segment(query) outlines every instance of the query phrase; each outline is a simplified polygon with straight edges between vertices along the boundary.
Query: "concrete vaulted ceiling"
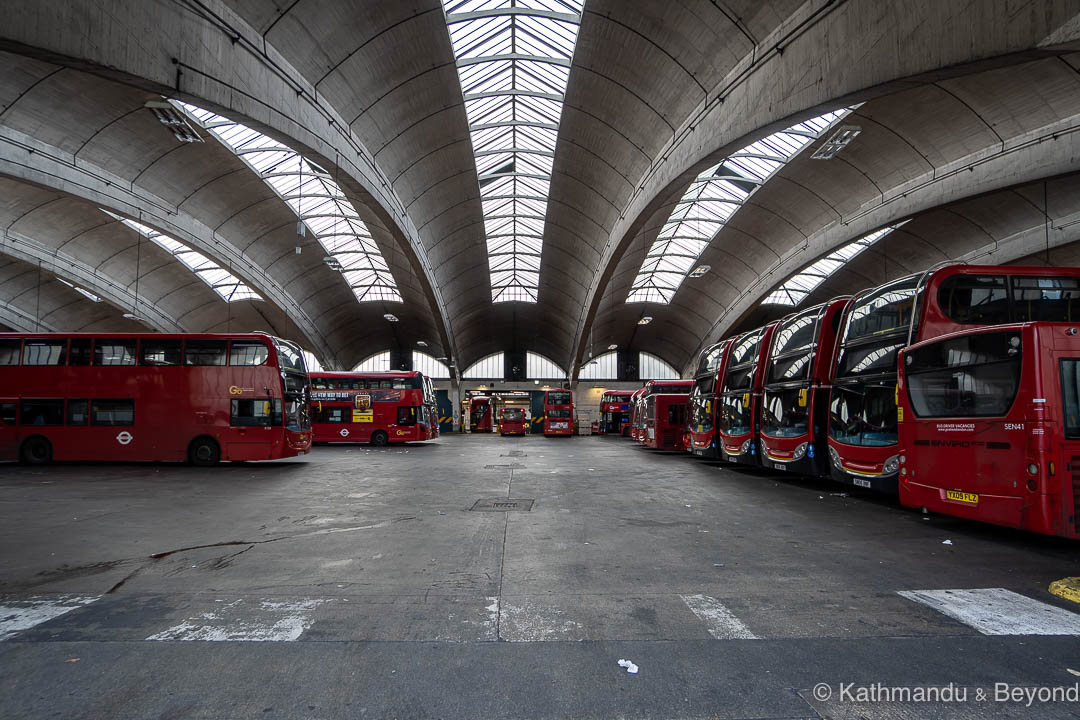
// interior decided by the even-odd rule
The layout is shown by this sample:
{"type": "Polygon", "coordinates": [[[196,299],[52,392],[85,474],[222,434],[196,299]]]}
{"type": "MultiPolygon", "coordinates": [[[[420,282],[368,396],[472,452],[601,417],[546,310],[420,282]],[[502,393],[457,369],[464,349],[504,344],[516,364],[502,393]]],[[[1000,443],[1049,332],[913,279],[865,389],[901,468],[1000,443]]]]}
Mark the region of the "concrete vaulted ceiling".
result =
{"type": "Polygon", "coordinates": [[[155,330],[261,329],[295,338],[328,363],[347,368],[376,351],[427,341],[433,354],[452,356],[460,369],[497,350],[532,349],[569,368],[609,343],[656,354],[685,368],[704,344],[786,309],[758,303],[787,277],[816,259],[884,225],[911,220],[827,280],[806,302],[858,289],[944,259],[981,254],[998,262],[1025,261],[1050,226],[1051,262],[1075,258],[1071,195],[1080,150],[1079,3],[1065,0],[975,3],[796,0],[586,0],[565,97],[546,217],[538,303],[492,303],[479,186],[463,98],[442,5],[436,0],[200,0],[196,2],[117,0],[108,14],[90,0],[21,0],[7,4],[0,39],[0,262],[0,325],[129,330],[131,310],[155,330]],[[234,119],[289,145],[331,172],[361,215],[397,283],[403,303],[358,303],[310,236],[296,256],[296,216],[238,157],[208,135],[203,143],[180,145],[143,105],[163,96],[184,100],[234,119]],[[712,240],[700,259],[712,272],[684,283],[668,306],[624,302],[644,257],[689,181],[732,151],[803,119],[862,102],[845,121],[863,132],[832,161],[811,160],[812,144],[755,193],[712,240]],[[179,240],[233,273],[264,299],[226,303],[175,259],[99,209],[130,217],[179,240]],[[1044,180],[1051,226],[1040,214],[1044,180]],[[102,297],[97,304],[58,279],[102,297]],[[28,306],[28,275],[35,278],[34,303],[28,306]],[[646,328],[636,324],[643,312],[656,319],[646,328]]]}

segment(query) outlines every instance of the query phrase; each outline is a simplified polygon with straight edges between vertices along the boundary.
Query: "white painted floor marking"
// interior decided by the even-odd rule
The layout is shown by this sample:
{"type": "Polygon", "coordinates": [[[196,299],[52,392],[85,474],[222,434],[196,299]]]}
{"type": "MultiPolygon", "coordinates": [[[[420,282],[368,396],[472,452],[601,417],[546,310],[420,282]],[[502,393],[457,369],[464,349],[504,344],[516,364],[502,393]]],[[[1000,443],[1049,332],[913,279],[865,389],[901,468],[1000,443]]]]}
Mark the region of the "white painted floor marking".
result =
{"type": "Polygon", "coordinates": [[[98,600],[100,596],[57,595],[34,597],[24,600],[9,600],[0,605],[0,641],[6,640],[11,636],[98,600]]]}
{"type": "Polygon", "coordinates": [[[151,641],[225,641],[270,642],[295,641],[314,623],[310,612],[320,605],[330,601],[325,599],[305,599],[283,602],[262,601],[256,606],[246,605],[243,600],[236,600],[218,607],[214,611],[202,613],[183,622],[146,638],[151,641]]]}
{"type": "Polygon", "coordinates": [[[1080,635],[1080,615],[1002,588],[958,589],[898,591],[901,596],[924,605],[961,622],[986,635],[1080,635]]]}
{"type": "Polygon", "coordinates": [[[706,625],[709,632],[715,639],[758,639],[747,626],[736,617],[719,601],[712,597],[701,594],[681,595],[680,597],[690,610],[706,625]]]}
{"type": "Polygon", "coordinates": [[[568,618],[563,610],[555,607],[528,604],[522,605],[510,605],[504,601],[500,603],[498,611],[500,618],[500,639],[510,642],[580,641],[587,639],[585,628],[581,623],[568,618]]]}

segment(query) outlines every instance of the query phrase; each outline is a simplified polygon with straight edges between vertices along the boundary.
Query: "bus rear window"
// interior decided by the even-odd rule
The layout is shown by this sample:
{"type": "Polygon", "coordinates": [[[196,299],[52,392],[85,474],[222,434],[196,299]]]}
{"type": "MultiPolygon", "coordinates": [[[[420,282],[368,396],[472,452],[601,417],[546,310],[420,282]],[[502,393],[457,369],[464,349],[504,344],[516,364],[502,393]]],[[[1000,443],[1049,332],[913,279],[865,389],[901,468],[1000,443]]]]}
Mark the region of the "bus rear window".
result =
{"type": "Polygon", "coordinates": [[[1014,308],[1017,322],[1042,321],[1071,322],[1080,319],[1080,278],[1030,277],[1012,277],[1014,308]]]}
{"type": "Polygon", "coordinates": [[[570,392],[548,392],[546,403],[549,405],[570,405],[570,392]]]}
{"type": "Polygon", "coordinates": [[[995,325],[1009,322],[1009,298],[1004,276],[981,276],[961,274],[947,278],[942,284],[938,294],[938,302],[946,316],[957,323],[964,324],[995,325]]]}
{"type": "Polygon", "coordinates": [[[0,366],[18,365],[20,356],[20,340],[4,339],[0,341],[0,366]]]}
{"type": "Polygon", "coordinates": [[[935,342],[911,352],[905,360],[908,393],[915,413],[918,417],[1000,417],[1007,413],[1017,395],[1021,369],[1021,344],[1019,335],[1015,331],[978,334],[935,342]]]}

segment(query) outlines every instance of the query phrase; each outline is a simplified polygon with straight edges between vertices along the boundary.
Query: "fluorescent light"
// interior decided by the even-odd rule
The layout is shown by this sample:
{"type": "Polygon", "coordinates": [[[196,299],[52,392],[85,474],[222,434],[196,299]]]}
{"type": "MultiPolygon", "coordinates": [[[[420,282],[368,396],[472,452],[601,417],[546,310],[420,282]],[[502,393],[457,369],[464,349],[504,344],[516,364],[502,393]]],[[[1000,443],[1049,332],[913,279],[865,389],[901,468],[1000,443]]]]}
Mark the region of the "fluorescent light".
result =
{"type": "Polygon", "coordinates": [[[421,340],[416,342],[416,344],[421,347],[427,347],[427,343],[424,341],[421,340]]]}
{"type": "Polygon", "coordinates": [[[385,319],[390,322],[399,322],[398,318],[394,315],[389,313],[387,313],[383,315],[384,319],[385,319]]]}
{"type": "Polygon", "coordinates": [[[610,351],[619,349],[617,344],[612,344],[606,347],[610,351]]]}
{"type": "Polygon", "coordinates": [[[857,136],[861,133],[861,127],[853,125],[845,125],[838,128],[834,134],[816,151],[812,154],[811,159],[827,160],[832,158],[841,150],[845,147],[857,136]]]}
{"type": "Polygon", "coordinates": [[[170,103],[155,101],[150,101],[144,104],[157,118],[161,123],[170,129],[179,142],[186,143],[203,142],[203,140],[187,121],[185,117],[170,103]]]}
{"type": "Polygon", "coordinates": [[[65,285],[71,288],[93,302],[98,303],[102,302],[102,298],[59,277],[55,278],[65,285]]]}
{"type": "Polygon", "coordinates": [[[703,276],[711,270],[711,266],[707,264],[704,264],[697,267],[689,273],[688,277],[693,278],[698,278],[703,276]]]}
{"type": "Polygon", "coordinates": [[[652,320],[652,316],[645,316],[641,318],[640,318],[638,322],[639,325],[645,325],[649,324],[652,320]]]}

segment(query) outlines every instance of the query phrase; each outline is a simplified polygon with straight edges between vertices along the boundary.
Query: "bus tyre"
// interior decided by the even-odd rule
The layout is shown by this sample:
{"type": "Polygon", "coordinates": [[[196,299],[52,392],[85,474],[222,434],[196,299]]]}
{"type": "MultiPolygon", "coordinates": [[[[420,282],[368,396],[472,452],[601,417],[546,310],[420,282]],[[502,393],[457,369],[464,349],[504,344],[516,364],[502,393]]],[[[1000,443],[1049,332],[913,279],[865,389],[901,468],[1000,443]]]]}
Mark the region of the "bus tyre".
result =
{"type": "Polygon", "coordinates": [[[52,447],[50,442],[45,438],[41,436],[32,436],[23,442],[21,454],[24,462],[31,465],[44,465],[49,463],[52,459],[52,447]]]}
{"type": "Polygon", "coordinates": [[[203,467],[209,467],[215,465],[219,462],[221,454],[220,447],[214,439],[209,437],[199,437],[192,441],[189,447],[188,454],[189,463],[194,466],[203,467]]]}
{"type": "Polygon", "coordinates": [[[385,431],[379,430],[373,433],[370,440],[371,445],[380,447],[388,445],[389,441],[389,436],[385,431]]]}

